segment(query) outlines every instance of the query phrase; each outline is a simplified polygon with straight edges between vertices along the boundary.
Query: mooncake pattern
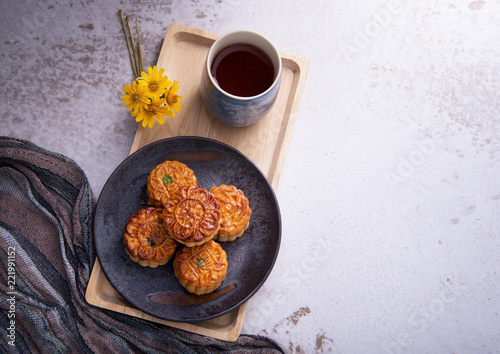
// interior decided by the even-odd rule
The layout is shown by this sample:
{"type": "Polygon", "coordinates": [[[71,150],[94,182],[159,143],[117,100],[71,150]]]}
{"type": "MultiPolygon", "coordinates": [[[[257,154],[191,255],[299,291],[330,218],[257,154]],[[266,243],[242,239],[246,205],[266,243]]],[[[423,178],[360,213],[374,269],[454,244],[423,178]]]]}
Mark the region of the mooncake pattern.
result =
{"type": "Polygon", "coordinates": [[[193,171],[186,164],[176,161],[166,161],[154,168],[148,177],[147,188],[147,192],[149,200],[149,204],[154,207],[161,208],[171,195],[177,192],[179,188],[191,186],[197,186],[197,179],[193,171]]]}
{"type": "Polygon", "coordinates": [[[142,209],[130,217],[125,227],[123,238],[125,249],[130,258],[142,266],[155,268],[157,266],[166,264],[172,257],[175,253],[178,243],[169,236],[167,231],[162,222],[162,209],[158,208],[151,207],[142,209]]]}
{"type": "Polygon", "coordinates": [[[175,240],[190,247],[200,245],[212,239],[217,233],[219,229],[221,220],[221,213],[219,203],[215,197],[203,187],[183,187],[176,193],[169,198],[164,207],[163,214],[163,222],[169,233],[175,240]]]}
{"type": "Polygon", "coordinates": [[[210,191],[220,203],[221,215],[221,225],[217,234],[213,239],[222,242],[230,242],[243,235],[244,231],[248,228],[250,218],[252,211],[249,204],[249,200],[245,196],[243,192],[232,185],[222,185],[217,187],[213,187],[210,191]]]}
{"type": "Polygon", "coordinates": [[[189,247],[185,246],[181,246],[177,252],[173,262],[174,274],[182,286],[188,291],[195,294],[200,295],[211,293],[219,287],[226,276],[228,265],[226,253],[217,242],[212,240],[200,246],[189,247]]]}

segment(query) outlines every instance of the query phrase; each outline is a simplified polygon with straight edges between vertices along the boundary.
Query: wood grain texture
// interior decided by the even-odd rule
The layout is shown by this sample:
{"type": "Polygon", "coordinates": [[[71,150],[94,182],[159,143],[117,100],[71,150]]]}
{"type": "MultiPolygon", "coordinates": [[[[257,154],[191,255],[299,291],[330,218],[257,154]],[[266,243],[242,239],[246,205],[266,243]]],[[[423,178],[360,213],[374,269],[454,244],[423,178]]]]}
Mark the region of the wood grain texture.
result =
{"type": "MultiPolygon", "coordinates": [[[[214,139],[234,147],[251,159],[262,171],[276,191],[292,131],[308,69],[308,61],[303,58],[281,52],[283,67],[281,87],[276,101],[271,111],[260,122],[248,127],[231,127],[219,122],[207,113],[201,100],[200,89],[205,58],[211,45],[219,35],[180,24],[175,23],[169,25],[156,66],[163,68],[171,81],[175,80],[179,82],[178,94],[182,96],[182,110],[174,117],[167,117],[165,124],[160,125],[156,122],[152,129],[144,128],[139,124],[130,154],[148,144],[161,139],[177,136],[198,136],[214,139]]],[[[96,306],[142,318],[192,332],[228,341],[235,341],[240,333],[246,309],[246,303],[229,313],[211,320],[194,323],[183,323],[166,321],[146,314],[136,309],[121,298],[107,280],[97,260],[87,288],[86,298],[89,303],[96,306]]]]}

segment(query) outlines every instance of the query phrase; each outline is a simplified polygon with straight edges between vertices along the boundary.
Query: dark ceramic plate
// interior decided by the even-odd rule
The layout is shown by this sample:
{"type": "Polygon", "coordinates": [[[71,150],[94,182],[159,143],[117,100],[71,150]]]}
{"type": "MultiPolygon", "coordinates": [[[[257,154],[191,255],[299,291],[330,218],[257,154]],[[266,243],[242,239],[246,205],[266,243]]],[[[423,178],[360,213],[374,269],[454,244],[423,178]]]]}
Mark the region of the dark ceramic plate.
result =
{"type": "Polygon", "coordinates": [[[249,299],[263,284],[272,270],[279,251],[281,236],[281,219],[278,203],[272,188],[263,174],[249,159],[230,146],[210,139],[195,137],[176,137],[155,142],[138,150],[122,162],[110,176],[103,188],[96,205],[94,221],[94,236],[97,255],[103,271],[110,283],[120,295],[132,305],[144,312],[161,319],[180,322],[193,322],[214,318],[237,308],[249,299]],[[226,278],[216,292],[200,296],[188,293],[178,282],[173,273],[172,262],[156,268],[143,267],[131,260],[125,252],[122,238],[124,227],[130,216],[145,207],[147,178],[152,169],[166,160],[176,160],[184,163],[193,170],[198,180],[198,185],[207,189],[223,184],[234,185],[243,191],[249,200],[252,211],[249,227],[243,236],[230,243],[220,243],[227,254],[228,268],[226,278]]]}

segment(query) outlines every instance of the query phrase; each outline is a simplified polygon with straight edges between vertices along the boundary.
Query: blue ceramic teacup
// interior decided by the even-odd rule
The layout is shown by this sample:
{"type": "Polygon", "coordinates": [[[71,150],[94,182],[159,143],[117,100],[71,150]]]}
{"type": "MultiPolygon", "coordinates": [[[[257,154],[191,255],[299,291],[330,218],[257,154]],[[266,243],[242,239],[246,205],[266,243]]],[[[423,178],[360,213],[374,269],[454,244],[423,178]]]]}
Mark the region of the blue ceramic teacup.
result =
{"type": "Polygon", "coordinates": [[[232,126],[249,126],[261,120],[271,109],[276,99],[279,90],[281,78],[282,66],[281,56],[275,46],[265,37],[255,32],[242,30],[231,32],[220,37],[213,43],[208,53],[204,69],[204,76],[201,89],[202,99],[208,112],[214,117],[225,124],[232,126]],[[222,89],[212,73],[212,66],[218,54],[223,50],[228,47],[242,44],[250,45],[258,48],[268,55],[274,69],[274,74],[270,86],[262,92],[249,96],[240,96],[227,92],[227,90],[222,89]]]}

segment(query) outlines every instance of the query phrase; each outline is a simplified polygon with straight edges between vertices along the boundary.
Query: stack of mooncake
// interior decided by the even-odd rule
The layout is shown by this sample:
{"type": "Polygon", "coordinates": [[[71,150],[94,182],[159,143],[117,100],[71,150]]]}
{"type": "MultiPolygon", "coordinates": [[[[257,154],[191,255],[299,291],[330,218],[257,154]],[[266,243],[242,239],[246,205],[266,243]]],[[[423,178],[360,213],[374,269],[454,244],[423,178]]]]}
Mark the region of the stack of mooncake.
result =
{"type": "Polygon", "coordinates": [[[145,267],[156,267],[167,264],[173,258],[174,275],[186,290],[197,295],[207,294],[217,289],[225,278],[228,266],[227,256],[219,242],[231,242],[242,236],[248,227],[252,211],[248,200],[242,191],[232,185],[214,186],[209,190],[198,185],[197,179],[193,171],[186,164],[176,161],[165,161],[152,170],[147,181],[147,193],[150,206],[140,210],[130,217],[125,227],[123,238],[125,249],[131,260],[145,267]]]}

